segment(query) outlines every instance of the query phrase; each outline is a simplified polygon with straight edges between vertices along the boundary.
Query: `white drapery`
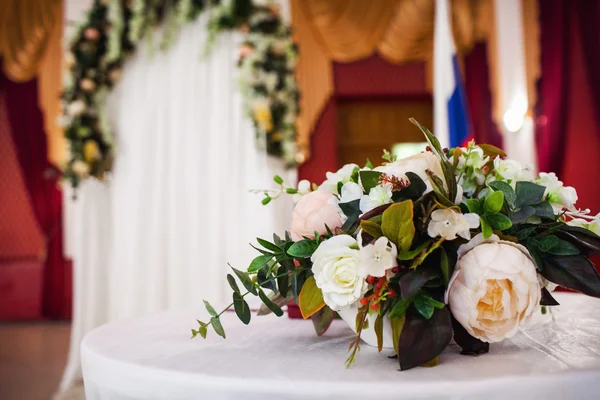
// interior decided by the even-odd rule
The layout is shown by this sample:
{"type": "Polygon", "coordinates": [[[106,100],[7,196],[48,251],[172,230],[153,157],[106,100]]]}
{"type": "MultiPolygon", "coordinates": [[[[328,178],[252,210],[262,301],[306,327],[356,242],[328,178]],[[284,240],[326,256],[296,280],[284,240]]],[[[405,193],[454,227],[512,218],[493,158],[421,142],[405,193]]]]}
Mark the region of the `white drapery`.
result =
{"type": "Polygon", "coordinates": [[[228,262],[242,270],[257,253],[247,244],[257,237],[270,238],[273,232],[282,233],[289,225],[292,205],[290,198],[280,199],[266,207],[260,205],[261,196],[249,193],[250,189],[273,187],[273,174],[279,174],[292,185],[295,180],[295,172],[284,170],[282,163],[256,148],[254,132],[250,121],[245,117],[237,89],[236,50],[241,36],[234,33],[222,34],[206,57],[202,57],[207,31],[207,17],[204,13],[196,22],[184,27],[167,52],[156,51],[152,55],[143,44],[125,67],[123,78],[108,100],[109,112],[118,136],[117,162],[111,181],[106,185],[90,181],[82,186],[70,213],[71,254],[74,260],[74,310],[69,361],[61,386],[64,391],[80,376],[79,343],[90,329],[109,321],[202,303],[202,299],[210,299],[216,307],[229,300],[229,291],[225,278],[228,262]]]}

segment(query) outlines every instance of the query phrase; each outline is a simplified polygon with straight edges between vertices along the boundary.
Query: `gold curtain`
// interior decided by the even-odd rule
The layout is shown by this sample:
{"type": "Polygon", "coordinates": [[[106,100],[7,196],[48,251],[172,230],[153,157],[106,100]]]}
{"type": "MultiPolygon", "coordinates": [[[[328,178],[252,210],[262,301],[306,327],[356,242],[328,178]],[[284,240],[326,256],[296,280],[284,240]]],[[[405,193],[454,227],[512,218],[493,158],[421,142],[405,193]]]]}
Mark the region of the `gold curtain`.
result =
{"type": "MultiPolygon", "coordinates": [[[[334,90],[331,62],[353,62],[370,56],[376,53],[388,61],[397,64],[414,61],[426,61],[428,71],[432,71],[435,0],[291,0],[292,22],[296,41],[299,45],[298,82],[301,92],[301,113],[297,121],[299,149],[307,156],[311,132],[324,106],[334,90]]],[[[493,14],[493,0],[450,0],[454,41],[460,54],[468,52],[476,41],[492,39],[488,51],[492,82],[495,76],[495,48],[493,14]]],[[[536,29],[528,24],[537,25],[536,0],[523,0],[528,76],[530,87],[530,103],[534,105],[535,81],[539,75],[539,54],[536,29]]],[[[493,95],[495,84],[490,83],[493,95]]]]}

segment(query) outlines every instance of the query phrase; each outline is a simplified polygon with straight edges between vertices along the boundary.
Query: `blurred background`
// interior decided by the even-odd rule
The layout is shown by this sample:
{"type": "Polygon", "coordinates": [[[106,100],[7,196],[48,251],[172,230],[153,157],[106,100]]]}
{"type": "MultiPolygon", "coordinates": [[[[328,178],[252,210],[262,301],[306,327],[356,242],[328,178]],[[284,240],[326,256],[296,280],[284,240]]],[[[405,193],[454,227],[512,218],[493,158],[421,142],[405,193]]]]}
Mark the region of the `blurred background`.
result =
{"type": "Polygon", "coordinates": [[[276,173],[292,188],[300,178],[321,184],[326,171],[335,171],[346,163],[379,162],[383,148],[404,157],[424,150],[421,133],[408,121],[411,116],[432,129],[447,124],[434,105],[447,94],[434,58],[444,52],[456,56],[456,76],[449,78],[460,92],[470,139],[504,148],[509,156],[538,171],[554,171],[565,184],[578,188],[578,207],[600,212],[600,186],[593,181],[600,171],[600,0],[309,0],[245,1],[237,0],[0,0],[0,399],[83,398],[78,345],[87,332],[104,323],[172,308],[199,307],[204,297],[225,303],[227,262],[244,267],[253,256],[248,243],[288,228],[293,201],[283,197],[264,208],[253,189],[272,189],[276,173]],[[261,46],[248,45],[248,33],[272,20],[292,30],[299,56],[286,66],[300,94],[299,107],[288,127],[295,135],[293,162],[280,155],[287,150],[276,131],[261,139],[255,93],[237,85],[244,77],[243,58],[261,46]],[[84,99],[88,108],[83,114],[100,133],[108,123],[114,136],[93,136],[76,125],[72,103],[84,99]],[[96,142],[88,170],[77,170],[74,160],[74,144],[83,137],[96,142]],[[147,29],[134,40],[129,36],[117,45],[118,57],[103,54],[115,33],[139,29],[145,22],[147,29]],[[440,27],[440,4],[448,4],[446,32],[440,27]],[[100,174],[98,161],[114,143],[114,149],[100,174]],[[169,36],[164,45],[142,38],[169,36]],[[97,71],[109,71],[110,81],[97,71]],[[267,10],[265,17],[251,9],[267,10]]]}

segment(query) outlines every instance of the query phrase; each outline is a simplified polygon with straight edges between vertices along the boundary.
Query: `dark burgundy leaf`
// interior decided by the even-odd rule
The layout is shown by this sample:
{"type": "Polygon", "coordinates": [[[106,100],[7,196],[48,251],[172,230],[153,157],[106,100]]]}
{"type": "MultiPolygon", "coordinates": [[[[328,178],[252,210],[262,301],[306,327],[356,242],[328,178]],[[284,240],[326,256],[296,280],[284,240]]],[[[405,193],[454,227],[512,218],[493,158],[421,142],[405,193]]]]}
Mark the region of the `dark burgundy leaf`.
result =
{"type": "Polygon", "coordinates": [[[541,291],[541,296],[540,305],[547,306],[556,306],[560,305],[553,297],[550,293],[546,288],[542,288],[541,291]]]}
{"type": "Polygon", "coordinates": [[[438,272],[431,266],[427,265],[423,265],[403,275],[399,280],[402,298],[406,299],[414,295],[429,281],[439,277],[438,272]]]}
{"type": "Polygon", "coordinates": [[[476,356],[490,352],[489,351],[489,343],[484,342],[470,335],[460,323],[452,316],[452,325],[454,333],[454,338],[456,342],[462,349],[461,354],[464,355],[469,355],[476,356]]]}
{"type": "Polygon", "coordinates": [[[577,246],[582,252],[588,258],[596,254],[600,253],[600,237],[592,232],[584,228],[566,225],[563,225],[560,230],[554,234],[560,238],[568,241],[577,246]]]}
{"type": "Polygon", "coordinates": [[[575,256],[562,256],[548,257],[544,258],[544,267],[540,273],[548,280],[561,286],[581,292],[594,297],[600,297],[600,278],[593,264],[584,256],[579,255],[575,256]]]}
{"type": "Polygon", "coordinates": [[[335,313],[329,307],[325,306],[314,314],[311,317],[317,336],[321,336],[327,331],[335,317],[335,313]]]}
{"type": "Polygon", "coordinates": [[[406,315],[406,319],[398,343],[398,351],[400,370],[407,370],[424,364],[432,360],[440,354],[448,345],[452,337],[452,327],[450,313],[446,307],[435,311],[431,319],[425,319],[422,315],[411,306],[406,315]]]}

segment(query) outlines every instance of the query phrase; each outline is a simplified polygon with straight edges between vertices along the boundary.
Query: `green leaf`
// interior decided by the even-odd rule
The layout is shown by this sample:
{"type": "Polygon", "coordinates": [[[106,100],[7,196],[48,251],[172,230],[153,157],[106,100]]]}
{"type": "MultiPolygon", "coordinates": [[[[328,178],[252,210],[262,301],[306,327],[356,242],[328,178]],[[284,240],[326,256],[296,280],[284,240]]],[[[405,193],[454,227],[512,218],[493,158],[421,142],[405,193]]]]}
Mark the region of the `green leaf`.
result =
{"type": "Polygon", "coordinates": [[[368,194],[372,188],[378,185],[380,177],[381,177],[382,173],[377,171],[360,171],[359,173],[360,181],[365,192],[368,194]]]}
{"type": "Polygon", "coordinates": [[[530,206],[526,206],[515,212],[511,211],[509,211],[509,216],[514,225],[517,225],[525,222],[527,219],[535,214],[535,209],[530,206]]]}
{"type": "Polygon", "coordinates": [[[359,199],[344,203],[339,203],[338,205],[342,210],[344,214],[348,218],[344,224],[341,229],[345,231],[350,229],[350,228],[359,218],[361,214],[360,205],[360,200],[359,199]]]}
{"type": "Polygon", "coordinates": [[[544,202],[530,206],[533,207],[535,211],[534,215],[537,216],[548,219],[556,220],[556,216],[552,207],[548,201],[544,201],[544,202]]]}
{"type": "Polygon", "coordinates": [[[259,291],[259,296],[264,305],[272,311],[275,315],[279,317],[283,315],[283,312],[281,308],[271,301],[264,291],[260,290],[259,291]]]}
{"type": "MultiPolygon", "coordinates": [[[[290,303],[295,298],[289,292],[287,297],[283,297],[279,293],[274,293],[268,298],[275,304],[280,308],[290,303]]],[[[272,311],[262,303],[256,315],[259,316],[269,315],[272,311]]]]}
{"type": "Polygon", "coordinates": [[[485,218],[480,218],[480,219],[482,231],[484,238],[487,239],[493,234],[493,231],[491,225],[487,222],[485,218]]]}
{"type": "MultiPolygon", "coordinates": [[[[490,224],[492,228],[497,229],[502,231],[508,229],[512,226],[512,221],[506,215],[498,213],[486,215],[485,220],[490,224]]],[[[496,192],[499,193],[501,192],[496,192]]]]}
{"type": "Polygon", "coordinates": [[[392,330],[392,337],[395,353],[398,354],[398,344],[401,334],[405,321],[405,316],[403,313],[403,315],[397,318],[391,318],[389,319],[392,330]]]}
{"type": "Polygon", "coordinates": [[[494,181],[488,185],[495,191],[500,191],[504,194],[504,198],[507,203],[510,207],[514,207],[516,200],[516,194],[512,187],[508,183],[501,181],[494,181]]]}
{"type": "Polygon", "coordinates": [[[293,188],[286,188],[286,190],[285,190],[287,194],[296,194],[298,193],[297,189],[293,188]]]}
{"type": "Polygon", "coordinates": [[[397,192],[394,192],[392,198],[394,202],[397,202],[407,200],[416,200],[420,198],[428,187],[420,176],[411,172],[407,172],[406,176],[411,183],[406,187],[397,192]]]}
{"type": "Polygon", "coordinates": [[[298,297],[299,302],[298,305],[304,319],[308,318],[325,306],[322,291],[317,286],[314,276],[311,276],[306,279],[298,297]]]}
{"type": "Polygon", "coordinates": [[[479,144],[478,146],[483,150],[484,154],[491,157],[495,156],[499,156],[506,157],[506,153],[504,151],[497,147],[489,144],[479,144]]]}
{"type": "Polygon", "coordinates": [[[211,320],[211,324],[213,328],[217,334],[225,339],[226,337],[225,331],[224,330],[218,317],[212,317],[211,320]]]}
{"type": "Polygon", "coordinates": [[[248,291],[251,293],[256,296],[258,293],[254,284],[254,283],[246,273],[236,269],[229,264],[228,264],[232,269],[238,278],[246,289],[248,291]]]}
{"type": "Polygon", "coordinates": [[[548,253],[554,255],[560,255],[565,256],[572,255],[576,255],[580,254],[580,250],[576,246],[569,242],[564,240],[559,239],[557,236],[552,235],[544,238],[538,242],[539,247],[543,252],[548,253]]]}
{"type": "Polygon", "coordinates": [[[414,305],[417,310],[424,318],[429,319],[433,316],[434,309],[433,305],[429,303],[425,297],[421,295],[420,295],[415,298],[414,305]]]}
{"type": "Polygon", "coordinates": [[[208,301],[204,300],[203,300],[205,307],[209,314],[214,317],[215,316],[219,315],[218,314],[215,310],[210,304],[208,301]]]}
{"type": "Polygon", "coordinates": [[[247,325],[251,319],[251,314],[249,306],[240,294],[234,291],[233,296],[234,309],[238,317],[243,323],[247,325]]]}
{"type": "Polygon", "coordinates": [[[437,269],[432,265],[425,265],[410,271],[400,277],[399,282],[402,298],[406,299],[416,295],[423,286],[428,282],[439,277],[437,269]]]}
{"type": "Polygon", "coordinates": [[[248,273],[255,273],[261,269],[266,265],[270,262],[269,261],[273,259],[273,255],[269,254],[265,255],[261,255],[256,257],[251,263],[248,268],[248,273]]]}
{"type": "Polygon", "coordinates": [[[369,220],[361,220],[360,222],[360,226],[363,231],[370,235],[374,238],[377,239],[383,235],[381,226],[378,224],[369,220]]]}
{"type": "Polygon", "coordinates": [[[378,352],[381,352],[383,348],[383,316],[382,314],[378,314],[374,324],[374,330],[376,335],[378,352]]]}
{"type": "Polygon", "coordinates": [[[515,203],[516,207],[521,208],[524,206],[527,206],[540,203],[542,201],[545,191],[546,187],[530,182],[520,181],[516,183],[516,193],[517,199],[515,203]]]}
{"type": "Polygon", "coordinates": [[[454,206],[454,202],[450,200],[450,195],[446,191],[443,185],[443,181],[436,175],[432,171],[426,170],[428,176],[434,192],[438,201],[443,205],[447,207],[451,207],[454,206]]]}
{"type": "Polygon", "coordinates": [[[561,256],[547,257],[544,259],[545,263],[541,273],[546,279],[561,286],[578,291],[590,296],[596,297],[600,297],[600,278],[593,264],[585,257],[581,255],[573,256],[561,256]]]}
{"type": "Polygon", "coordinates": [[[235,279],[231,274],[227,274],[227,280],[230,286],[234,292],[239,293],[240,293],[240,290],[235,279]]]}
{"type": "Polygon", "coordinates": [[[284,265],[282,265],[278,268],[277,273],[277,283],[279,290],[279,292],[283,297],[287,297],[289,286],[289,279],[288,268],[284,265]]]}
{"type": "Polygon", "coordinates": [[[568,241],[577,246],[585,256],[589,258],[596,254],[600,253],[600,237],[594,233],[587,229],[564,224],[560,226],[560,230],[556,232],[556,235],[563,239],[568,241]]]}
{"type": "Polygon", "coordinates": [[[276,183],[281,185],[282,183],[283,185],[283,180],[280,176],[276,175],[273,178],[273,179],[276,183]]]}
{"type": "Polygon", "coordinates": [[[415,249],[402,252],[399,252],[397,257],[399,260],[406,261],[412,260],[425,249],[431,244],[431,240],[427,239],[426,239],[423,243],[419,244],[415,249]]]}
{"type": "Polygon", "coordinates": [[[204,340],[206,338],[207,332],[207,326],[200,326],[198,330],[198,332],[204,340]]]}
{"type": "Polygon", "coordinates": [[[451,340],[453,332],[452,327],[450,313],[447,307],[435,311],[430,319],[424,318],[418,311],[409,309],[406,315],[406,319],[398,343],[398,355],[401,370],[407,370],[427,363],[435,358],[447,347],[451,340]]]}
{"type": "Polygon", "coordinates": [[[389,317],[391,319],[396,319],[400,318],[404,316],[409,306],[413,303],[414,299],[413,297],[412,297],[404,299],[400,299],[393,307],[390,312],[389,317]]]}
{"type": "Polygon", "coordinates": [[[382,224],[381,226],[383,234],[391,241],[395,244],[400,252],[404,252],[410,249],[415,233],[415,229],[413,219],[413,204],[411,200],[407,200],[402,202],[393,204],[384,211],[382,217],[382,224]]]}
{"type": "Polygon", "coordinates": [[[327,331],[335,317],[335,312],[330,309],[330,308],[326,306],[311,316],[311,319],[317,336],[321,336],[327,331]]]}
{"type": "Polygon", "coordinates": [[[373,169],[374,167],[372,163],[368,157],[366,160],[366,163],[364,168],[367,169],[373,169]]]}
{"type": "Polygon", "coordinates": [[[499,191],[495,191],[488,196],[485,200],[485,206],[484,204],[485,213],[490,214],[498,213],[502,208],[504,201],[504,196],[503,192],[499,191]]]}
{"type": "Polygon", "coordinates": [[[281,253],[281,248],[273,243],[270,242],[266,240],[259,238],[256,239],[259,244],[266,249],[271,251],[277,254],[277,253],[281,253]]]}
{"type": "Polygon", "coordinates": [[[476,199],[467,199],[466,202],[469,212],[481,215],[483,214],[483,210],[481,209],[480,202],[476,199]]]}
{"type": "Polygon", "coordinates": [[[287,254],[293,257],[298,258],[310,258],[318,246],[314,240],[306,239],[296,242],[288,249],[287,254]]]}
{"type": "Polygon", "coordinates": [[[442,272],[442,276],[444,284],[447,288],[449,282],[450,276],[449,265],[449,261],[448,256],[444,248],[442,248],[444,247],[440,248],[440,268],[442,272]]]}
{"type": "Polygon", "coordinates": [[[516,233],[516,235],[519,241],[522,241],[529,237],[529,236],[535,232],[536,228],[536,226],[531,226],[533,227],[527,227],[520,230],[516,233]]]}
{"type": "Polygon", "coordinates": [[[261,203],[263,204],[261,205],[267,206],[265,205],[269,204],[272,199],[271,197],[267,195],[266,197],[262,199],[261,203]]]}

